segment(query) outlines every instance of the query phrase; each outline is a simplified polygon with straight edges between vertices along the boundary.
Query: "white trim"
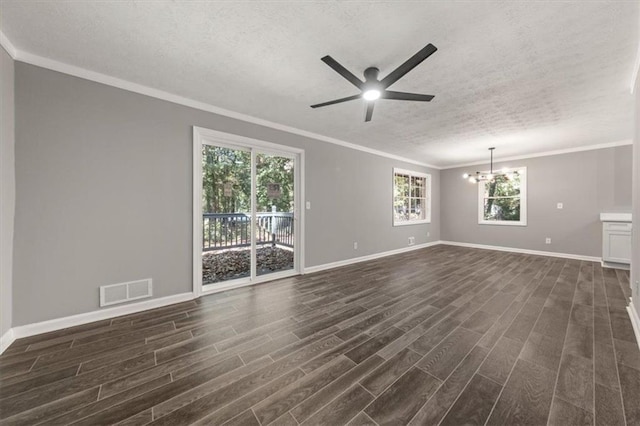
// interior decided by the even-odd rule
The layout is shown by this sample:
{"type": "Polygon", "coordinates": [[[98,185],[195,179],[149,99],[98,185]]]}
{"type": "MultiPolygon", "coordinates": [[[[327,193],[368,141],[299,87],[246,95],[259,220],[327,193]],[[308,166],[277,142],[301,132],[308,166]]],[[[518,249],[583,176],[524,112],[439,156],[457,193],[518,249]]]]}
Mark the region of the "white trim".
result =
{"type": "Polygon", "coordinates": [[[600,221],[603,222],[632,222],[632,213],[601,213],[600,216],[600,221]]]}
{"type": "Polygon", "coordinates": [[[212,144],[220,145],[221,144],[229,144],[233,148],[240,146],[249,149],[256,147],[269,150],[279,155],[281,154],[290,156],[304,152],[304,150],[299,148],[283,145],[230,133],[223,132],[202,127],[194,126],[193,129],[198,134],[200,141],[204,144],[205,140],[212,144]]]}
{"type": "MultiPolygon", "coordinates": [[[[250,247],[250,261],[249,265],[250,277],[250,281],[254,283],[257,275],[257,248],[255,235],[255,231],[257,228],[257,216],[256,218],[257,210],[257,172],[256,168],[257,158],[256,150],[252,147],[250,151],[250,200],[249,205],[251,214],[250,223],[250,227],[252,235],[250,247]]],[[[294,263],[295,259],[295,249],[294,251],[294,263]]],[[[199,197],[203,197],[200,192],[199,197]]],[[[296,185],[294,182],[294,189],[296,185]]]]}
{"type": "Polygon", "coordinates": [[[294,231],[299,236],[297,243],[299,244],[298,259],[298,265],[294,265],[295,268],[298,274],[304,273],[305,265],[305,227],[302,225],[305,224],[306,206],[307,201],[305,197],[306,188],[305,173],[306,175],[305,164],[305,151],[303,150],[299,154],[298,158],[300,163],[298,166],[299,180],[298,178],[299,186],[295,195],[300,201],[297,205],[297,209],[294,213],[295,226],[294,231]]]}
{"type": "MultiPolygon", "coordinates": [[[[431,223],[432,213],[431,215],[432,203],[432,177],[430,173],[419,172],[417,171],[394,167],[392,170],[392,227],[425,224],[431,223]],[[420,177],[425,179],[425,192],[424,196],[427,212],[424,219],[419,219],[404,221],[396,221],[395,200],[395,195],[396,175],[408,175],[411,182],[411,177],[420,177]]],[[[409,203],[412,197],[413,198],[409,193],[409,203]]],[[[418,199],[423,197],[414,197],[418,199]]],[[[409,204],[409,210],[412,208],[409,204]]]]}
{"type": "Polygon", "coordinates": [[[434,246],[442,243],[440,240],[406,247],[398,249],[373,254],[360,257],[343,260],[309,267],[304,269],[304,274],[313,273],[325,270],[349,265],[366,261],[373,260],[384,257],[398,254],[434,246]]]}
{"type": "Polygon", "coordinates": [[[193,129],[193,167],[192,200],[193,204],[192,217],[192,265],[193,277],[192,290],[196,298],[202,295],[202,259],[201,255],[202,251],[202,244],[201,237],[203,235],[202,212],[202,150],[203,144],[200,129],[194,126],[193,129]]]}
{"type": "Polygon", "coordinates": [[[0,44],[15,61],[16,59],[17,55],[17,51],[18,52],[14,46],[11,42],[1,30],[0,31],[0,44]]]}
{"type": "Polygon", "coordinates": [[[414,176],[419,177],[426,177],[424,178],[430,177],[430,174],[413,170],[406,169],[402,168],[394,167],[393,169],[394,175],[397,174],[405,174],[414,176]]]}
{"type": "MultiPolygon", "coordinates": [[[[158,99],[254,124],[310,138],[382,157],[430,168],[437,170],[443,170],[474,165],[487,164],[484,162],[480,162],[457,164],[446,166],[438,166],[418,161],[327,136],[229,110],[150,87],[54,60],[17,49],[0,29],[0,43],[14,60],[103,84],[158,99]]],[[[505,158],[499,161],[508,161],[540,157],[607,148],[632,144],[633,140],[629,139],[616,142],[585,146],[505,158]]],[[[634,70],[634,77],[638,72],[640,66],[640,49],[634,70]]],[[[635,78],[632,82],[632,93],[634,88],[635,78]]]]}
{"type": "MultiPolygon", "coordinates": [[[[198,297],[204,294],[209,294],[260,283],[284,277],[302,274],[304,270],[304,219],[305,191],[304,183],[305,163],[304,149],[282,145],[229,133],[193,126],[193,133],[193,246],[192,251],[193,293],[198,297]],[[201,162],[202,148],[204,144],[209,145],[223,146],[234,149],[245,149],[251,152],[251,193],[255,194],[255,153],[263,153],[284,156],[295,160],[294,174],[294,228],[294,247],[295,253],[293,270],[259,276],[252,270],[250,279],[237,279],[225,284],[202,285],[202,248],[201,244],[202,232],[202,166],[201,162]]],[[[255,204],[252,196],[251,205],[252,228],[255,226],[255,204]]],[[[251,250],[252,265],[256,256],[255,245],[252,241],[251,250]]]]}
{"type": "Polygon", "coordinates": [[[251,286],[265,283],[280,279],[289,278],[300,274],[294,270],[286,270],[284,271],[276,272],[258,276],[253,281],[248,278],[233,280],[228,282],[216,283],[203,286],[203,290],[202,295],[204,296],[222,292],[239,288],[251,286]]]}
{"type": "MultiPolygon", "coordinates": [[[[631,145],[633,144],[633,139],[627,139],[608,143],[583,146],[572,148],[536,153],[518,156],[508,157],[493,161],[498,164],[503,162],[549,156],[559,155],[593,150],[604,149],[622,146],[631,145]]],[[[489,163],[485,161],[477,161],[479,162],[463,163],[440,167],[440,170],[445,170],[478,165],[488,165],[489,163]]]]}
{"type": "Polygon", "coordinates": [[[402,222],[395,223],[394,222],[393,227],[398,227],[416,225],[431,224],[430,220],[424,220],[418,220],[402,222]]]}
{"type": "Polygon", "coordinates": [[[622,263],[612,262],[602,260],[600,263],[603,268],[608,268],[626,270],[630,270],[630,264],[626,263],[622,263]]]}
{"type": "Polygon", "coordinates": [[[630,318],[634,332],[639,349],[640,349],[640,318],[633,302],[632,298],[630,298],[630,302],[627,308],[630,318]]]}
{"type": "MultiPolygon", "coordinates": [[[[508,169],[508,171],[518,171],[519,173],[521,185],[520,186],[520,221],[488,220],[484,219],[484,190],[488,181],[476,182],[478,193],[478,224],[481,225],[516,226],[527,226],[527,167],[517,167],[508,169]]],[[[486,174],[490,172],[482,172],[482,174],[486,174]]]]}
{"type": "Polygon", "coordinates": [[[360,257],[309,267],[304,269],[304,274],[313,273],[326,270],[384,257],[438,245],[448,245],[472,248],[510,252],[528,254],[562,258],[598,262],[602,260],[597,257],[551,252],[497,246],[458,242],[440,240],[422,244],[360,257]]]}
{"type": "MultiPolygon", "coordinates": [[[[131,304],[84,313],[66,317],[15,327],[7,331],[0,339],[0,355],[16,339],[22,338],[84,324],[148,310],[195,299],[200,297],[193,293],[184,293],[131,304]]],[[[311,273],[342,266],[433,246],[442,243],[439,241],[427,243],[342,261],[301,269],[302,273],[311,273]]],[[[297,271],[286,271],[282,272],[260,276],[258,280],[253,282],[245,281],[226,286],[222,285],[200,293],[200,295],[206,295],[243,287],[255,285],[278,279],[281,279],[297,275],[297,271]]],[[[301,267],[305,266],[301,260],[301,267]]]]}
{"type": "Polygon", "coordinates": [[[462,242],[444,241],[444,240],[439,243],[446,245],[492,250],[519,253],[553,257],[563,258],[596,262],[600,262],[602,258],[596,257],[572,254],[553,252],[525,249],[510,247],[497,246],[462,242]]]}
{"type": "Polygon", "coordinates": [[[14,331],[13,327],[5,332],[5,334],[0,337],[0,354],[2,354],[15,340],[14,331]]]}
{"type": "MultiPolygon", "coordinates": [[[[184,293],[101,310],[15,327],[8,330],[0,339],[0,355],[16,339],[66,328],[143,311],[192,300],[197,298],[194,293],[184,293]]],[[[600,258],[595,257],[524,249],[448,241],[434,241],[427,243],[350,259],[305,268],[302,273],[306,274],[317,272],[393,255],[421,249],[438,245],[446,245],[511,252],[590,261],[600,261],[600,258]]],[[[627,308],[632,322],[637,341],[640,342],[640,319],[634,305],[631,303],[627,308]]],[[[263,282],[284,278],[290,275],[280,274],[264,275],[265,279],[263,282]]],[[[210,294],[231,289],[221,286],[205,294],[210,294]]],[[[236,288],[258,284],[258,282],[246,282],[232,287],[236,288]]]]}
{"type": "Polygon", "coordinates": [[[116,307],[108,308],[61,318],[15,327],[13,329],[14,338],[17,339],[48,332],[84,324],[139,312],[187,301],[194,299],[194,293],[182,293],[174,295],[148,300],[116,307]]]}
{"type": "Polygon", "coordinates": [[[527,225],[527,224],[520,221],[491,221],[479,220],[478,224],[481,225],[505,226],[524,227],[528,226],[527,225]]]}
{"type": "Polygon", "coordinates": [[[632,95],[635,91],[636,87],[636,83],[639,71],[640,71],[640,46],[639,44],[637,54],[634,66],[632,73],[630,85],[630,92],[632,95]]]}
{"type": "Polygon", "coordinates": [[[9,52],[15,60],[48,69],[121,89],[177,104],[258,125],[306,137],[379,156],[435,169],[441,169],[433,165],[359,145],[338,139],[263,119],[246,114],[240,113],[150,87],[76,66],[15,49],[8,39],[2,33],[0,40],[3,46],[10,46],[14,53],[9,52]]]}

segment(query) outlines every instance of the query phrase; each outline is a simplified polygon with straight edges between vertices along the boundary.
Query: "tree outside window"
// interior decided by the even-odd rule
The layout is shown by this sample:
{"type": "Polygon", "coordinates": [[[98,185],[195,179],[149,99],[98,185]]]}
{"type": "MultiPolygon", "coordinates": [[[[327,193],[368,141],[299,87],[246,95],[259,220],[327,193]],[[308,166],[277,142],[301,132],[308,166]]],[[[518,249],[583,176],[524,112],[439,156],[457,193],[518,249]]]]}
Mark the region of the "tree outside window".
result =
{"type": "Polygon", "coordinates": [[[484,181],[479,183],[479,224],[485,224],[508,225],[526,225],[526,167],[512,170],[513,171],[518,170],[517,174],[498,175],[492,181],[484,181]]]}
{"type": "Polygon", "coordinates": [[[423,223],[429,223],[431,218],[430,210],[431,186],[431,182],[430,175],[422,173],[399,169],[394,169],[393,192],[394,190],[393,207],[393,226],[423,223]]]}

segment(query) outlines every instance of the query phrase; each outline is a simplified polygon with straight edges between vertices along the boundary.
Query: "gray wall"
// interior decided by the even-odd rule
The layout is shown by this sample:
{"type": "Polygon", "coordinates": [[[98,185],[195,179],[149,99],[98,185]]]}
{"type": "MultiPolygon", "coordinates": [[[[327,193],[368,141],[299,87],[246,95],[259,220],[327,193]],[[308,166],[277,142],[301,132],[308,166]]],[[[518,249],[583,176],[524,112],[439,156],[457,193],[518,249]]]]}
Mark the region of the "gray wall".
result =
{"type": "Polygon", "coordinates": [[[5,334],[12,326],[12,268],[15,198],[14,129],[14,61],[4,49],[0,47],[0,336],[5,334]]]}
{"type": "Polygon", "coordinates": [[[528,225],[523,227],[518,226],[478,225],[477,186],[468,182],[461,177],[465,171],[488,170],[489,165],[473,166],[441,171],[441,235],[443,240],[601,257],[602,253],[602,227],[598,217],[601,212],[631,212],[632,176],[632,146],[621,147],[526,159],[494,164],[494,168],[526,166],[528,187],[528,225]],[[552,239],[552,245],[545,245],[545,236],[552,239]],[[562,210],[557,209],[558,201],[565,205],[562,210]]]}
{"type": "Polygon", "coordinates": [[[17,62],[16,67],[16,210],[14,260],[14,326],[91,311],[98,309],[98,286],[149,277],[154,279],[154,296],[159,297],[191,291],[192,189],[192,125],[306,149],[306,199],[312,203],[312,209],[306,211],[306,267],[407,247],[408,236],[415,236],[417,244],[439,240],[439,172],[366,153],[200,111],[17,62]],[[400,227],[391,227],[392,167],[399,167],[432,173],[434,210],[431,224],[400,227]],[[359,241],[359,250],[353,250],[353,241],[359,241]]]}
{"type": "Polygon", "coordinates": [[[632,240],[632,260],[631,271],[632,297],[636,312],[640,315],[640,72],[636,78],[635,89],[635,134],[633,150],[633,210],[632,217],[633,221],[632,240]]]}

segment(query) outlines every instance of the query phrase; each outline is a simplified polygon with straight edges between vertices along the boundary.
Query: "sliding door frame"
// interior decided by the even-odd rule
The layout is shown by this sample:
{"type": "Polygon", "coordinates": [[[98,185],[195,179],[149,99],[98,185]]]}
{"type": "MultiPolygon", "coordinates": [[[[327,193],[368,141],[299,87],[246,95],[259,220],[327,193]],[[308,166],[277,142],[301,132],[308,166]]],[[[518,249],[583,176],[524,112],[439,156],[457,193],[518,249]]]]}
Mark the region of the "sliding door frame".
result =
{"type": "Polygon", "coordinates": [[[193,292],[195,297],[268,281],[300,274],[304,271],[304,210],[303,205],[305,184],[304,179],[304,150],[237,135],[194,126],[193,133],[193,249],[192,257],[193,263],[193,292]],[[213,145],[236,149],[245,149],[251,152],[251,210],[252,216],[251,225],[252,233],[251,256],[251,270],[250,277],[231,280],[227,283],[222,283],[207,285],[206,290],[202,284],[202,234],[203,230],[202,219],[202,145],[213,145]],[[256,218],[256,204],[255,200],[256,182],[256,173],[255,160],[257,154],[277,155],[294,159],[294,269],[290,270],[256,276],[255,266],[256,252],[255,236],[253,231],[256,218]]]}

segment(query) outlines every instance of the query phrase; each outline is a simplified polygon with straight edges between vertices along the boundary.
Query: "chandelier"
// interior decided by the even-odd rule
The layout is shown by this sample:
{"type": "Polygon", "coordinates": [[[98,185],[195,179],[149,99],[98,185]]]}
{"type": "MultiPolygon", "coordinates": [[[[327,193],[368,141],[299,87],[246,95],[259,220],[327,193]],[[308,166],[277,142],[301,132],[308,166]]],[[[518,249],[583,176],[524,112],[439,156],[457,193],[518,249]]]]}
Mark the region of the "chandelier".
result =
{"type": "Polygon", "coordinates": [[[501,176],[508,180],[519,174],[518,171],[511,171],[507,169],[503,169],[502,171],[498,172],[493,172],[493,151],[496,147],[490,147],[489,150],[491,154],[490,171],[489,173],[485,173],[477,171],[473,174],[469,173],[464,173],[463,176],[464,179],[468,179],[472,183],[477,183],[483,181],[495,182],[495,178],[501,176]]]}

